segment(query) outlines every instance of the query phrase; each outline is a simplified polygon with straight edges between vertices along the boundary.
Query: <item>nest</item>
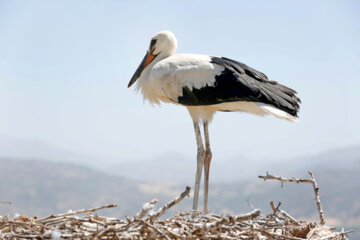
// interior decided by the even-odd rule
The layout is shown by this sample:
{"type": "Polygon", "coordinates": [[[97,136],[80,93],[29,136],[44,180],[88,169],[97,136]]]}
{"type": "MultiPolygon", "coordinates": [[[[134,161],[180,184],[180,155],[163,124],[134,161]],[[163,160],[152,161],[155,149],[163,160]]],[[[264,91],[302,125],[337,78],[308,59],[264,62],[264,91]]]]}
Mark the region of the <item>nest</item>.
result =
{"type": "Polygon", "coordinates": [[[165,219],[160,218],[168,209],[177,204],[191,192],[189,186],[177,197],[156,211],[152,210],[157,202],[156,198],[145,204],[141,210],[133,217],[126,217],[126,219],[119,219],[100,216],[94,214],[97,210],[116,207],[116,205],[110,205],[49,216],[42,219],[20,216],[10,219],[8,215],[0,217],[0,239],[50,239],[54,240],[61,239],[178,239],[254,239],[258,240],[277,239],[304,240],[333,240],[348,239],[348,231],[336,232],[334,228],[325,226],[324,213],[320,202],[319,191],[314,175],[309,171],[310,179],[284,178],[268,174],[258,177],[267,180],[279,180],[283,186],[283,182],[310,183],[313,187],[320,220],[320,224],[298,221],[283,210],[279,209],[281,202],[276,207],[271,201],[272,214],[261,214],[260,210],[254,208],[249,201],[249,204],[254,210],[246,214],[222,216],[206,214],[197,211],[187,212],[180,212],[171,218],[165,219]]]}
{"type": "Polygon", "coordinates": [[[181,201],[184,197],[189,196],[190,189],[188,186],[183,193],[168,203],[157,211],[152,211],[157,200],[153,200],[145,204],[141,210],[133,217],[128,217],[120,219],[98,216],[94,213],[101,209],[117,207],[116,205],[110,205],[89,209],[80,210],[46,217],[42,219],[31,218],[24,216],[19,216],[11,219],[7,216],[0,217],[0,239],[100,239],[222,239],[266,239],[321,240],[334,240],[347,239],[347,232],[335,232],[332,228],[303,221],[298,221],[283,210],[279,210],[279,204],[276,208],[272,202],[270,203],[274,213],[263,215],[258,208],[246,214],[221,216],[213,215],[204,215],[197,211],[187,212],[180,212],[170,219],[159,219],[167,210],[181,201]]]}

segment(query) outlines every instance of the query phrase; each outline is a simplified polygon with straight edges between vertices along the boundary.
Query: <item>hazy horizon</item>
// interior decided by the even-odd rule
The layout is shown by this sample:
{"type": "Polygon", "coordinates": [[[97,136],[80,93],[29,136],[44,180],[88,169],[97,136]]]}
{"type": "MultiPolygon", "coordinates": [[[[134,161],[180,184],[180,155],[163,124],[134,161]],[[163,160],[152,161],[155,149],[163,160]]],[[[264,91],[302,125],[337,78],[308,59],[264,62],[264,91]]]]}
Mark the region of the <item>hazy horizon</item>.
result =
{"type": "Polygon", "coordinates": [[[148,104],[143,104],[142,96],[127,88],[127,84],[146,51],[151,37],[158,32],[165,29],[173,31],[178,39],[178,52],[196,53],[223,56],[241,61],[266,74],[270,78],[297,90],[302,102],[299,122],[294,124],[272,117],[263,118],[239,113],[217,113],[210,127],[210,135],[214,161],[239,156],[255,159],[287,159],[316,154],[332,149],[360,145],[360,114],[358,110],[360,79],[360,4],[356,1],[307,1],[295,2],[281,1],[271,2],[265,1],[253,2],[227,1],[220,5],[207,2],[177,2],[159,1],[153,2],[95,1],[79,2],[67,1],[0,1],[0,37],[0,65],[0,138],[24,141],[34,141],[72,152],[111,161],[152,159],[165,153],[177,152],[195,160],[196,154],[195,138],[191,119],[185,108],[168,104],[153,108],[148,104]]]}

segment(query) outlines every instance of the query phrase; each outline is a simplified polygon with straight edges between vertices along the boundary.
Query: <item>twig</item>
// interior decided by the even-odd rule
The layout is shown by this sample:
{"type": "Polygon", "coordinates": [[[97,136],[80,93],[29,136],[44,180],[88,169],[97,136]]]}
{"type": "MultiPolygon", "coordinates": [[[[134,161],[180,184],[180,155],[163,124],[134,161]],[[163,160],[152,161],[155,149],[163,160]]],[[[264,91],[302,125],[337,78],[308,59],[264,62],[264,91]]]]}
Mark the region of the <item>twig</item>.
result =
{"type": "Polygon", "coordinates": [[[35,221],[38,222],[44,222],[50,219],[56,218],[60,218],[73,215],[77,215],[77,214],[93,212],[99,210],[109,208],[113,208],[118,206],[114,204],[109,204],[111,205],[102,206],[90,209],[85,209],[79,210],[72,212],[61,214],[55,215],[51,215],[42,219],[35,221]]]}
{"type": "Polygon", "coordinates": [[[115,234],[116,228],[112,226],[110,227],[108,227],[104,229],[100,232],[95,235],[94,238],[97,239],[102,239],[100,238],[110,232],[114,232],[115,234]]]}
{"type": "Polygon", "coordinates": [[[289,178],[285,178],[277,176],[270,175],[267,171],[266,176],[258,176],[258,177],[263,179],[264,181],[269,180],[277,180],[281,182],[281,187],[283,187],[283,183],[286,182],[293,182],[298,183],[303,182],[308,183],[312,183],[312,180],[310,179],[305,179],[289,178]]]}
{"type": "Polygon", "coordinates": [[[3,204],[9,204],[9,205],[13,203],[10,201],[1,201],[0,199],[0,203],[3,204]]]}
{"type": "Polygon", "coordinates": [[[336,239],[337,236],[347,236],[348,233],[351,233],[355,231],[353,230],[348,230],[350,231],[345,231],[334,233],[333,233],[329,236],[319,238],[313,239],[316,240],[325,240],[336,239]]]}
{"type": "Polygon", "coordinates": [[[245,214],[238,215],[234,216],[235,221],[237,222],[249,220],[253,219],[259,216],[260,215],[260,211],[259,209],[255,209],[255,210],[249,213],[245,214]]]}
{"type": "Polygon", "coordinates": [[[289,236],[287,236],[282,234],[272,233],[263,229],[258,228],[254,228],[254,231],[257,231],[265,235],[266,236],[271,237],[273,239],[282,239],[299,240],[305,240],[302,238],[295,237],[289,236]]]}
{"type": "Polygon", "coordinates": [[[153,199],[153,200],[149,202],[144,204],[142,209],[136,214],[135,219],[140,219],[144,217],[151,209],[153,209],[155,203],[159,202],[158,201],[157,199],[153,199]]]}
{"type": "Polygon", "coordinates": [[[246,214],[239,215],[235,216],[230,216],[224,217],[218,220],[211,223],[204,223],[203,227],[200,229],[195,229],[193,232],[193,233],[201,231],[200,232],[200,233],[212,230],[213,229],[217,228],[221,225],[227,224],[231,222],[237,222],[249,220],[253,219],[259,216],[260,214],[260,210],[258,209],[253,210],[253,211],[246,214]]]}
{"type": "Polygon", "coordinates": [[[161,216],[170,208],[178,203],[184,198],[187,196],[189,196],[190,191],[190,187],[187,186],[184,192],[182,192],[180,196],[177,197],[158,210],[158,211],[152,214],[147,218],[145,219],[150,219],[150,221],[152,221],[157,218],[161,216]]]}
{"type": "Polygon", "coordinates": [[[325,225],[324,214],[320,200],[319,193],[319,189],[315,180],[315,178],[312,172],[308,171],[310,172],[308,172],[311,177],[311,179],[305,179],[289,178],[285,178],[277,176],[270,175],[267,171],[266,176],[257,176],[260,178],[264,179],[264,181],[269,180],[277,180],[281,182],[281,187],[283,187],[283,183],[286,182],[290,182],[301,183],[299,182],[311,183],[313,187],[315,195],[315,199],[317,206],[319,214],[320,222],[321,225],[325,225]]]}
{"type": "Polygon", "coordinates": [[[152,225],[153,224],[148,223],[141,219],[140,221],[139,219],[140,222],[149,227],[153,229],[157,232],[162,236],[169,240],[170,240],[169,236],[168,236],[159,229],[152,225]]]}
{"type": "Polygon", "coordinates": [[[165,231],[174,237],[174,238],[178,239],[182,238],[180,236],[172,231],[166,227],[164,227],[166,226],[162,227],[165,231]]]}
{"type": "Polygon", "coordinates": [[[319,193],[319,189],[316,182],[314,175],[310,170],[309,172],[308,172],[311,177],[312,181],[310,182],[312,183],[315,195],[315,201],[316,201],[319,214],[320,218],[320,224],[325,225],[324,214],[320,200],[319,193]]]}
{"type": "Polygon", "coordinates": [[[286,212],[286,211],[279,209],[279,211],[283,216],[287,218],[293,223],[298,226],[301,224],[293,217],[286,212]]]}
{"type": "Polygon", "coordinates": [[[282,214],[285,218],[290,219],[288,220],[298,226],[301,224],[295,219],[295,218],[290,215],[285,211],[280,209],[279,208],[281,204],[281,202],[279,202],[276,208],[273,202],[273,200],[272,202],[271,200],[270,205],[273,211],[273,215],[280,218],[278,214],[276,213],[278,212],[282,214]]]}
{"type": "Polygon", "coordinates": [[[248,197],[246,200],[248,204],[250,207],[251,208],[254,210],[256,209],[250,201],[248,197]]]}
{"type": "Polygon", "coordinates": [[[277,207],[276,208],[273,202],[274,201],[271,201],[270,203],[271,209],[272,207],[273,215],[276,215],[274,216],[279,217],[277,213],[279,210],[279,208],[281,204],[281,202],[278,203],[277,207]]]}

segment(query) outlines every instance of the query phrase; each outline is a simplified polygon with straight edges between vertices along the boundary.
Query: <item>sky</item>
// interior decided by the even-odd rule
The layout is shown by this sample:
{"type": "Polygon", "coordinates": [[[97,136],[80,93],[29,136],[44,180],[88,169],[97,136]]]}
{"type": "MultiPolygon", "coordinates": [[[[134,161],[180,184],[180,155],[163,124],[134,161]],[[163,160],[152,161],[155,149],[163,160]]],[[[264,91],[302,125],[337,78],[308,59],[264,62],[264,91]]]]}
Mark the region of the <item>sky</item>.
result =
{"type": "Polygon", "coordinates": [[[299,156],[315,154],[330,149],[360,145],[360,43],[360,5],[358,1],[211,1],[30,1],[0,1],[0,137],[4,139],[16,139],[42,142],[58,148],[99,158],[106,162],[153,159],[164,154],[173,153],[196,158],[196,145],[192,122],[185,108],[169,104],[153,107],[143,101],[142,97],[127,85],[148,47],[151,37],[161,30],[171,30],[178,37],[178,53],[195,53],[223,56],[237,60],[265,73],[269,78],[295,89],[302,101],[299,123],[291,123],[272,117],[263,118],[242,113],[217,113],[209,129],[213,155],[213,159],[224,159],[243,156],[255,159],[294,159],[299,156]]]}

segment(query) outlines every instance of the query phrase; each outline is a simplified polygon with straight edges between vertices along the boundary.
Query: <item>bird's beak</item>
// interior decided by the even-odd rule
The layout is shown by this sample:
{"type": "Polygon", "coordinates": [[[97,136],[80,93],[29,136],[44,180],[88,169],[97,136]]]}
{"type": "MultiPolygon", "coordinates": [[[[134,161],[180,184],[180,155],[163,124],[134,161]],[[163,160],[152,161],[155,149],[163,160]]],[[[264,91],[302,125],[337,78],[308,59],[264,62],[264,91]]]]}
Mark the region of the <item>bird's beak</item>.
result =
{"type": "Polygon", "coordinates": [[[129,83],[128,86],[129,87],[135,83],[136,81],[140,76],[143,70],[153,61],[156,56],[157,55],[153,55],[151,51],[147,51],[146,55],[145,56],[134,74],[129,83]]]}

